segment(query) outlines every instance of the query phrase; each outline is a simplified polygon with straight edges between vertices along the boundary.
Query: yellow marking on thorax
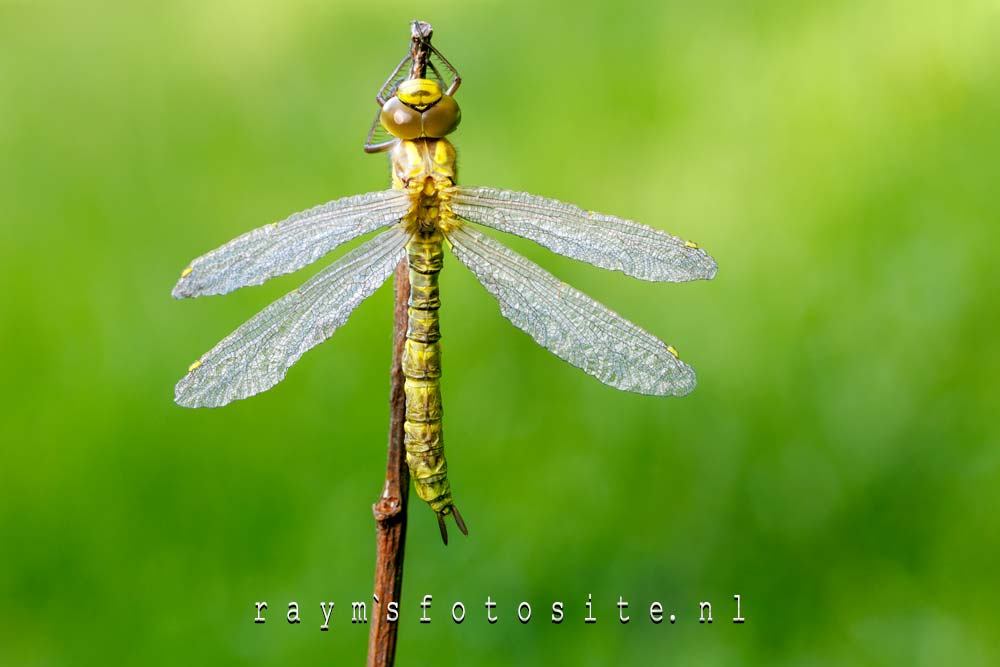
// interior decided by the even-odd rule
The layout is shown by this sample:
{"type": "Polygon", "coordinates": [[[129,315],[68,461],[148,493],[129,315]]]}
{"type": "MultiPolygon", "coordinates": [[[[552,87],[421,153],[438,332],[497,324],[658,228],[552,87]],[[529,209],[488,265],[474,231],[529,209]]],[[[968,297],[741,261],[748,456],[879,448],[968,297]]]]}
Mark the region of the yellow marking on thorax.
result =
{"type": "Polygon", "coordinates": [[[188,370],[189,373],[200,367],[203,363],[199,360],[198,360],[189,365],[188,370]]]}
{"type": "Polygon", "coordinates": [[[180,277],[183,278],[187,277],[189,275],[193,272],[193,268],[189,266],[182,271],[180,277]]]}
{"type": "Polygon", "coordinates": [[[447,232],[461,224],[452,212],[450,201],[455,180],[455,151],[449,141],[442,139],[419,139],[415,140],[402,140],[392,149],[391,158],[393,173],[393,184],[396,189],[408,189],[411,199],[411,207],[404,219],[404,225],[410,234],[427,233],[435,229],[447,232]]]}
{"type": "Polygon", "coordinates": [[[423,163],[420,148],[414,141],[403,141],[403,147],[412,172],[419,173],[423,171],[423,163]]]}
{"type": "Polygon", "coordinates": [[[671,345],[667,345],[667,351],[671,353],[676,359],[680,359],[679,354],[675,347],[671,345]]]}
{"type": "Polygon", "coordinates": [[[455,183],[455,152],[453,146],[445,139],[418,139],[416,140],[400,140],[393,148],[390,154],[395,186],[399,187],[408,185],[415,179],[420,180],[429,177],[436,181],[446,181],[448,185],[455,183]]]}
{"type": "Polygon", "coordinates": [[[448,141],[437,141],[434,150],[434,161],[437,166],[445,168],[453,174],[454,173],[455,159],[456,155],[454,149],[448,141]]]}
{"type": "Polygon", "coordinates": [[[700,248],[698,244],[692,241],[688,240],[689,241],[685,241],[685,246],[689,248],[695,249],[699,249],[700,248]]]}

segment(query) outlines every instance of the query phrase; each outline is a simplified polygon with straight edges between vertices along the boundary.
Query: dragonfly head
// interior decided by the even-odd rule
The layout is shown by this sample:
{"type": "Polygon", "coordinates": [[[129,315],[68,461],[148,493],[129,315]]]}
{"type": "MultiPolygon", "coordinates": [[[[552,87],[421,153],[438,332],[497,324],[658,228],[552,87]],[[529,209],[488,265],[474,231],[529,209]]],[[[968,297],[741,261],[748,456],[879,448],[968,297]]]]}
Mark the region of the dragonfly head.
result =
{"type": "Polygon", "coordinates": [[[410,79],[401,83],[395,95],[388,100],[383,107],[380,116],[380,121],[385,130],[397,138],[410,140],[422,137],[433,138],[442,138],[456,129],[461,119],[461,113],[457,103],[452,96],[444,94],[436,81],[429,79],[410,79]]]}

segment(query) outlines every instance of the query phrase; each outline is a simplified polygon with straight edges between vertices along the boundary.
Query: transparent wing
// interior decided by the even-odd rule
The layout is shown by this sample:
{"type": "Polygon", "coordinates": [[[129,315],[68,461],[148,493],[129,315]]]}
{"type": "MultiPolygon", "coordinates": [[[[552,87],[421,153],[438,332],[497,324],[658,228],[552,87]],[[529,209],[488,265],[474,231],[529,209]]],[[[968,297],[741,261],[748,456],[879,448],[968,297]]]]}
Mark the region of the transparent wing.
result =
{"type": "Polygon", "coordinates": [[[175,402],[186,407],[218,407],[262,392],[274,386],[284,378],[288,369],[307,351],[327,339],[345,322],[352,311],[384,282],[404,256],[404,248],[408,235],[398,226],[378,236],[355,249],[309,280],[298,289],[277,300],[241,326],[193,364],[187,375],[178,382],[175,389],[175,402]]]}
{"type": "Polygon", "coordinates": [[[484,187],[457,187],[452,200],[452,211],[461,218],[535,241],[559,254],[606,269],[619,270],[628,275],[650,281],[680,282],[714,278],[717,268],[715,260],[694,244],[664,232],[633,221],[586,211],[574,205],[530,194],[484,187]]]}
{"type": "Polygon", "coordinates": [[[273,277],[295,271],[313,262],[345,242],[397,222],[407,213],[410,203],[408,194],[402,190],[387,190],[339,199],[293,215],[285,220],[253,230],[194,260],[176,284],[172,293],[175,298],[193,297],[227,293],[242,287],[261,284],[273,277]]]}
{"type": "Polygon", "coordinates": [[[497,298],[503,315],[545,348],[612,387],[644,394],[682,396],[693,390],[696,383],[695,371],[681,360],[661,341],[577,290],[567,285],[514,251],[466,224],[448,233],[453,252],[477,277],[487,290],[497,298]]]}

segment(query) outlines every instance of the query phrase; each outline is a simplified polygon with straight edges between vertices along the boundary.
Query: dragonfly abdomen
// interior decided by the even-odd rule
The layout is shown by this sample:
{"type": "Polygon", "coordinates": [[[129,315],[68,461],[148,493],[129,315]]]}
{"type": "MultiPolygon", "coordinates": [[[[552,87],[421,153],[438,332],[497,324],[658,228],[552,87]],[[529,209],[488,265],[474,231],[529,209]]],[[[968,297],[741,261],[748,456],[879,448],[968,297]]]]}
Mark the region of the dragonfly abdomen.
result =
{"type": "Polygon", "coordinates": [[[467,531],[454,505],[447,471],[442,432],[442,404],[440,390],[440,349],[438,277],[443,264],[442,234],[435,230],[415,233],[407,245],[410,285],[407,338],[402,359],[402,370],[405,377],[406,414],[404,440],[408,464],[417,494],[438,514],[443,539],[448,542],[443,520],[448,513],[454,513],[460,529],[467,531]]]}

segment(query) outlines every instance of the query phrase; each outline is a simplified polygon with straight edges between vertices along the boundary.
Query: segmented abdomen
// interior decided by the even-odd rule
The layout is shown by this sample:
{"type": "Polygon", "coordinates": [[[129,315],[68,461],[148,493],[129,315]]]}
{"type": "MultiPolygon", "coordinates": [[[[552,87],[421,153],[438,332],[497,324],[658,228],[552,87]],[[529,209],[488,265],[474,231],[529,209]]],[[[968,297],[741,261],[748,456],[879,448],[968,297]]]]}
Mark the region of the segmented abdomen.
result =
{"type": "Polygon", "coordinates": [[[410,285],[407,338],[402,361],[402,368],[405,379],[406,415],[404,440],[408,464],[418,496],[430,505],[441,516],[450,514],[453,504],[443,447],[442,426],[442,410],[439,379],[441,374],[438,312],[440,305],[438,290],[438,276],[443,264],[442,237],[440,231],[416,232],[407,245],[410,285]]]}

